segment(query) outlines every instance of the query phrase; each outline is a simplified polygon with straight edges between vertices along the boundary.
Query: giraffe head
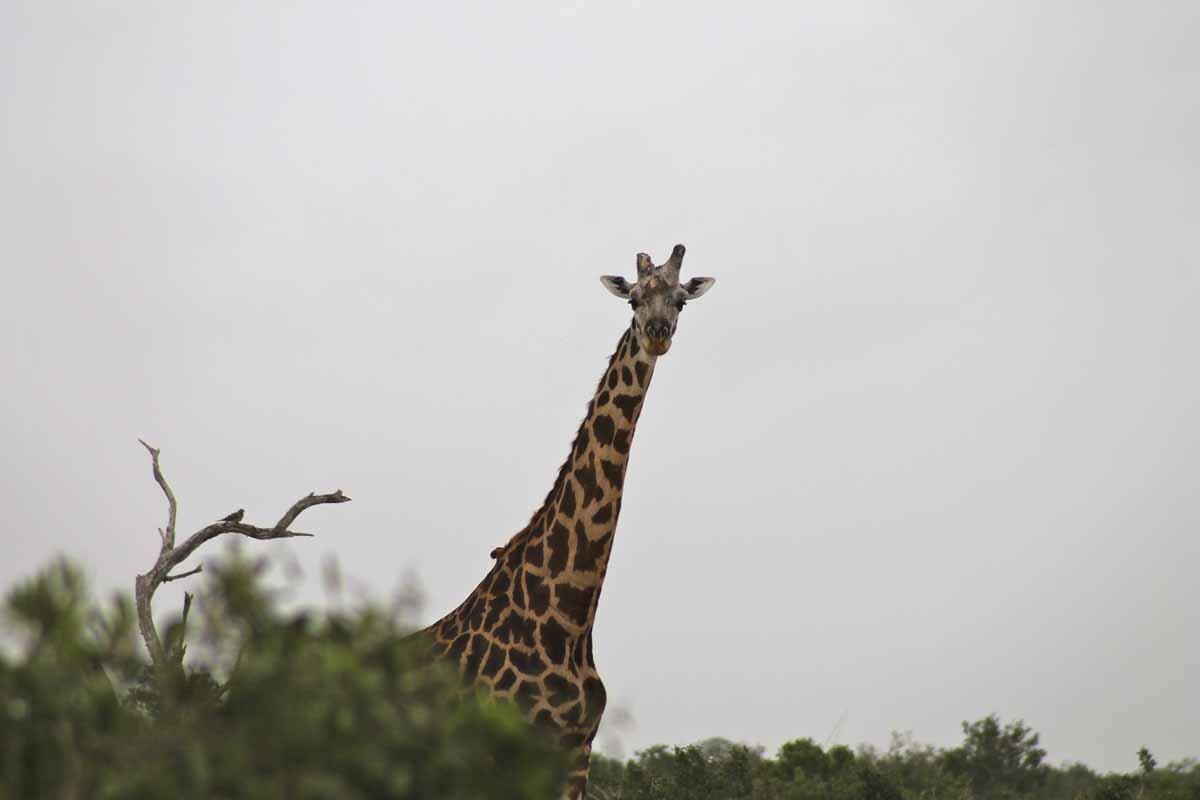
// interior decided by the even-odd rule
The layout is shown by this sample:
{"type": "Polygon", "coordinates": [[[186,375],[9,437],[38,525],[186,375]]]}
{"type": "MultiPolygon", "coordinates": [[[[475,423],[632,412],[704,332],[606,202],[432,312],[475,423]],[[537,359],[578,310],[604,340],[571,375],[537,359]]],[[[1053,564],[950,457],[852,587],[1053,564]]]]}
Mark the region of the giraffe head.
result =
{"type": "Polygon", "coordinates": [[[664,355],[670,348],[680,313],[686,303],[703,295],[715,282],[715,278],[699,277],[680,283],[680,269],[686,248],[681,244],[676,244],[668,261],[655,267],[649,255],[642,253],[637,254],[637,281],[631,284],[622,277],[606,275],[601,277],[602,284],[614,295],[629,302],[633,309],[633,330],[641,346],[652,356],[664,355]]]}

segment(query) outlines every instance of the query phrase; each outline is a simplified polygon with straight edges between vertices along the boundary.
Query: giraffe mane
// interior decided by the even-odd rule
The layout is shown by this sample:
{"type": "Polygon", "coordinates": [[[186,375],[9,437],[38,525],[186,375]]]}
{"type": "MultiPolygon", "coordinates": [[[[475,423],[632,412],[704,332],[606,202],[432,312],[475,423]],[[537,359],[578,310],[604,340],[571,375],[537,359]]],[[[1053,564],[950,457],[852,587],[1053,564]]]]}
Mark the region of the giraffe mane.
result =
{"type": "MultiPolygon", "coordinates": [[[[584,416],[572,440],[568,455],[561,466],[553,484],[542,503],[533,513],[524,527],[511,536],[506,543],[493,549],[490,553],[490,558],[497,559],[524,538],[528,538],[528,534],[535,526],[539,520],[552,505],[572,465],[572,458],[577,449],[581,432],[592,409],[593,400],[589,400],[584,416]]],[[[603,385],[608,372],[624,351],[624,346],[632,330],[627,330],[615,351],[610,355],[606,369],[597,383],[596,393],[598,393],[603,385]]]]}

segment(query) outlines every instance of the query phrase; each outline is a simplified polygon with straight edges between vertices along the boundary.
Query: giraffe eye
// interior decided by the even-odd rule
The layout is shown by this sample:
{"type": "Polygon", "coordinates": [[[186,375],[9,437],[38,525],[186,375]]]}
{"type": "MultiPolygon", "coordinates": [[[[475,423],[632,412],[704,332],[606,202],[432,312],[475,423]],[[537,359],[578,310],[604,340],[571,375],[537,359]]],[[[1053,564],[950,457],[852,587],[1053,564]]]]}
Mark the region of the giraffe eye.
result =
{"type": "Polygon", "coordinates": [[[686,304],[686,300],[681,299],[675,302],[675,306],[678,311],[682,311],[686,304]]]}
{"type": "Polygon", "coordinates": [[[636,298],[631,297],[629,301],[630,306],[635,310],[639,307],[640,303],[636,298]]]}

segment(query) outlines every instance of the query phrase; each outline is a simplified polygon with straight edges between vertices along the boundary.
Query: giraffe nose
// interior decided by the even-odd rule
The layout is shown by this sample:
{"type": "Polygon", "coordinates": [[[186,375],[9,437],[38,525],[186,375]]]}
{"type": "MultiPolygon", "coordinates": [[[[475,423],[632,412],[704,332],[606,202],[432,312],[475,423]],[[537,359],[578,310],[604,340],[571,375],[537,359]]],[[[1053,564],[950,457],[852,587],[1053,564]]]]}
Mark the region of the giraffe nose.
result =
{"type": "Polygon", "coordinates": [[[664,340],[671,334],[670,324],[663,320],[655,320],[646,324],[646,333],[649,338],[659,340],[664,340]]]}

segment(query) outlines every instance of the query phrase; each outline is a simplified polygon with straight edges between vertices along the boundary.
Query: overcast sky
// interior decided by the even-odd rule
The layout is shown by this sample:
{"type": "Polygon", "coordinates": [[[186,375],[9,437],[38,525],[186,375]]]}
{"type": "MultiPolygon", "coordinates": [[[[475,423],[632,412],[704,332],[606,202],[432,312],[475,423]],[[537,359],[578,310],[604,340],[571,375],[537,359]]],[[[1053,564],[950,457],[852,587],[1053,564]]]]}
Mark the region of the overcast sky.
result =
{"type": "MultiPolygon", "coordinates": [[[[1194,0],[987,3],[968,0],[705,3],[308,3],[8,2],[0,3],[0,363],[6,412],[0,418],[0,587],[65,552],[85,563],[99,589],[127,588],[154,556],[165,507],[136,436],[159,446],[188,532],[243,505],[251,522],[270,523],[302,493],[342,488],[355,502],[306,512],[301,525],[321,538],[250,547],[303,566],[303,597],[320,600],[320,565],[329,557],[380,597],[418,575],[429,622],[459,603],[489,567],[488,551],[521,527],[546,493],[629,311],[600,287],[599,273],[633,273],[634,253],[688,245],[684,274],[716,276],[715,289],[684,312],[672,351],[659,362],[632,454],[625,503],[594,639],[611,706],[601,743],[610,753],[719,735],[775,747],[791,737],[883,745],[894,728],[941,746],[960,741],[959,722],[995,712],[1038,729],[1052,760],[1131,770],[1143,743],[1162,761],[1200,754],[1200,548],[1197,210],[1200,198],[1200,13],[1194,0]]],[[[179,584],[159,593],[160,612],[178,610],[179,584]]]]}

